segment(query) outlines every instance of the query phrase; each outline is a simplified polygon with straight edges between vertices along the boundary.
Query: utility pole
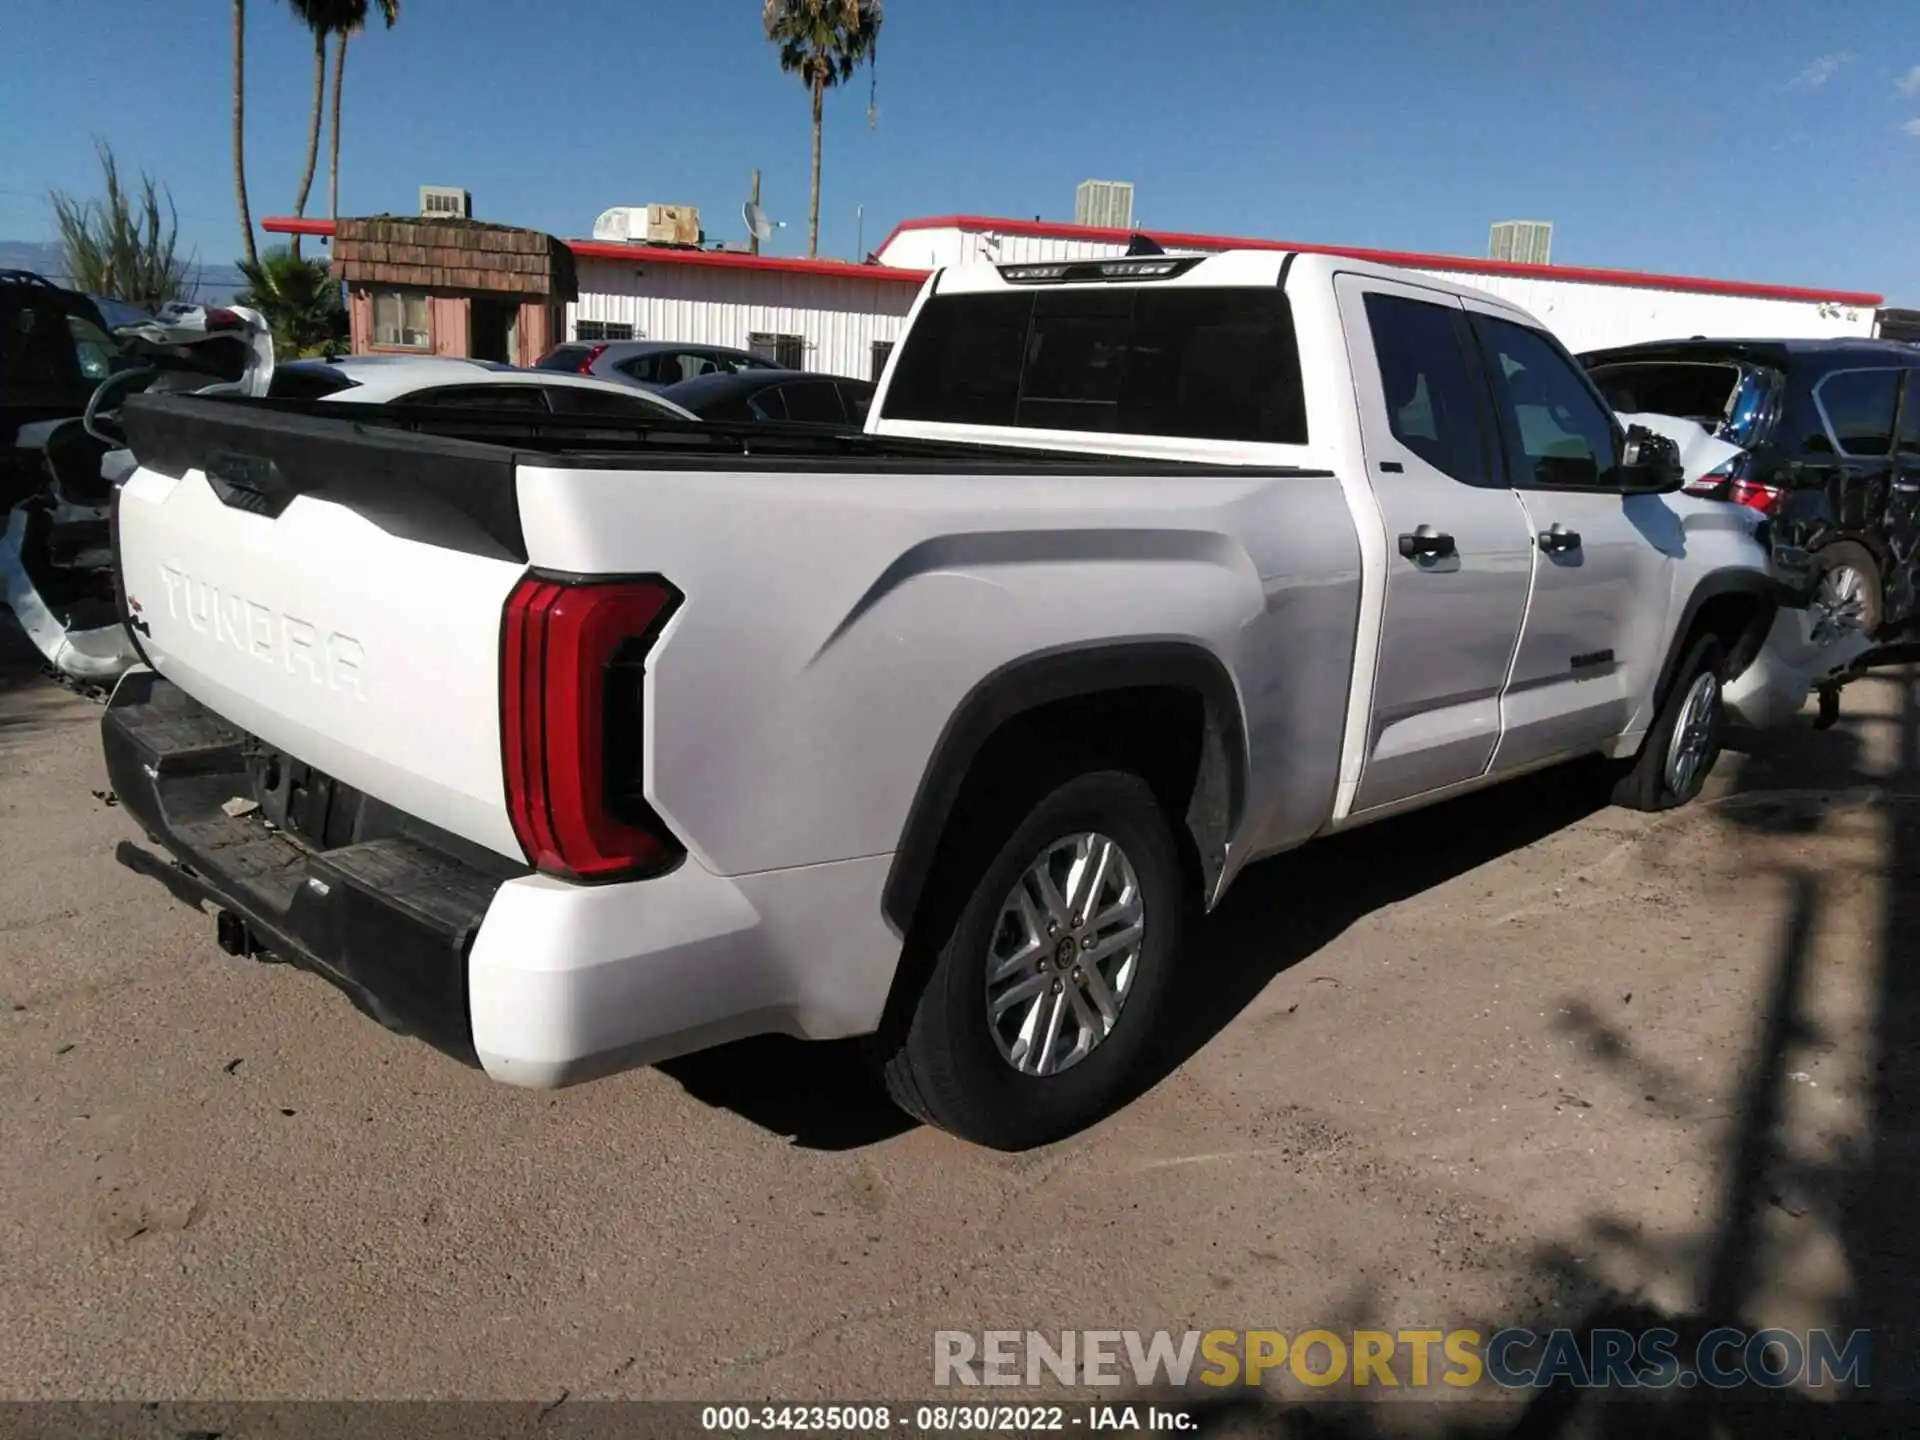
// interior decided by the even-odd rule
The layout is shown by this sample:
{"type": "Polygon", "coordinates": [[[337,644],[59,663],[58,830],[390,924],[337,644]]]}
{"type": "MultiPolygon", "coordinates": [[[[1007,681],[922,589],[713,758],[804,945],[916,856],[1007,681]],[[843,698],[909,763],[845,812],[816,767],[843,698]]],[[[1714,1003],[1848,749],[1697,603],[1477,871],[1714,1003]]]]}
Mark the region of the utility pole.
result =
{"type": "Polygon", "coordinates": [[[857,240],[855,256],[855,263],[864,263],[866,256],[864,249],[864,205],[860,203],[857,207],[857,240]]]}
{"type": "MultiPolygon", "coordinates": [[[[761,172],[757,167],[753,172],[750,198],[752,203],[758,208],[761,192],[761,172]]],[[[750,234],[750,253],[757,256],[760,252],[760,240],[757,234],[750,234]]]]}

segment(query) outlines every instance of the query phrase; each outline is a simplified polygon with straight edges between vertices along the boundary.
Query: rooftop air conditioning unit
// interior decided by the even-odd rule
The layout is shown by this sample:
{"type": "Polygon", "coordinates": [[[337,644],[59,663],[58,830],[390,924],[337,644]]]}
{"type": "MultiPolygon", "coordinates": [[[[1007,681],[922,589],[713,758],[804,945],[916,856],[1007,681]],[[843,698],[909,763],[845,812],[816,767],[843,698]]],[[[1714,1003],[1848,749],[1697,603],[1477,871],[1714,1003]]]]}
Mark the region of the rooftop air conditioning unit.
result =
{"type": "Polygon", "coordinates": [[[693,246],[702,242],[698,207],[682,205],[652,204],[614,207],[603,212],[594,223],[593,236],[596,240],[638,243],[693,246]]]}
{"type": "Polygon", "coordinates": [[[424,217],[472,218],[472,205],[470,192],[460,188],[429,186],[421,186],[419,192],[419,214],[424,217]]]}

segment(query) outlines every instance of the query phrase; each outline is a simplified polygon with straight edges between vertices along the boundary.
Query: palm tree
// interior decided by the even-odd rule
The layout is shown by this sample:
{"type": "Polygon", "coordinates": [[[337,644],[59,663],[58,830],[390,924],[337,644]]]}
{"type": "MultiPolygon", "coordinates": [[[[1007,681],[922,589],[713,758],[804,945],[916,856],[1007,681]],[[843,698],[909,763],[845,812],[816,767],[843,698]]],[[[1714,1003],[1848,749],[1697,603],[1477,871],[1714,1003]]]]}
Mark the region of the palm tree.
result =
{"type": "MultiPolygon", "coordinates": [[[[317,166],[321,126],[324,109],[328,38],[340,24],[342,7],[339,0],[287,0],[296,17],[311,31],[314,47],[314,77],[308,140],[305,163],[293,211],[295,218],[303,216],[317,166]]],[[[300,254],[301,237],[296,233],[291,240],[291,253],[296,260],[300,254]]]]}
{"type": "Polygon", "coordinates": [[[245,0],[233,0],[232,17],[232,60],[233,80],[232,131],[231,139],[236,195],[246,257],[249,262],[257,262],[257,252],[246,186],[244,159],[244,48],[245,0]]]}
{"type": "Polygon", "coordinates": [[[330,144],[329,219],[336,219],[338,208],[338,182],[341,110],[344,70],[349,39],[363,29],[370,9],[377,6],[388,29],[393,27],[399,16],[401,0],[363,0],[337,0],[331,8],[339,15],[334,31],[338,38],[333,75],[330,144]]]}
{"type": "Polygon", "coordinates": [[[763,25],[768,39],[778,45],[781,71],[798,75],[810,92],[812,112],[812,174],[807,256],[818,256],[823,100],[827,89],[851,78],[858,66],[872,57],[883,20],[883,0],[764,0],[763,25]]]}
{"type": "Polygon", "coordinates": [[[271,325],[277,351],[284,357],[333,352],[346,347],[348,321],[340,297],[340,286],[323,260],[307,260],[292,254],[289,248],[275,246],[258,261],[243,261],[240,268],[248,283],[237,301],[261,311],[271,325]]]}

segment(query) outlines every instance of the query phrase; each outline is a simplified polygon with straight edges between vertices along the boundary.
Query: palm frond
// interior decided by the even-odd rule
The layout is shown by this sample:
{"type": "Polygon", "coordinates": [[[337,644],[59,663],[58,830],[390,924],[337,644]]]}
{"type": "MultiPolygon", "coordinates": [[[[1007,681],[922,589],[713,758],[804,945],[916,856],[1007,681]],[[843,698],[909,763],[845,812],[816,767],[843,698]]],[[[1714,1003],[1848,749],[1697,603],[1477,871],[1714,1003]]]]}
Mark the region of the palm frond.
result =
{"type": "Polygon", "coordinates": [[[769,40],[777,45],[781,70],[799,75],[806,86],[833,86],[851,78],[856,69],[871,56],[883,21],[883,0],[763,0],[763,27],[769,40]]]}

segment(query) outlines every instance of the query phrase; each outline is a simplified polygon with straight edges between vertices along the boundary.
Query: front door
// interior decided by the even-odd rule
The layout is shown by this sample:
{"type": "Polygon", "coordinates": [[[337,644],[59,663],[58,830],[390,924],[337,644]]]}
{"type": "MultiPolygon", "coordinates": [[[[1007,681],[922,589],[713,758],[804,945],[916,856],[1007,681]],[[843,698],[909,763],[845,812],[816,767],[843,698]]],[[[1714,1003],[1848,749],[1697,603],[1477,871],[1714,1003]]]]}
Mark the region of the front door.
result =
{"type": "Polygon", "coordinates": [[[1681,521],[1664,494],[1623,495],[1615,482],[1624,438],[1618,421],[1573,359],[1547,334],[1470,300],[1467,307],[1494,396],[1509,478],[1525,508],[1534,540],[1532,600],[1503,705],[1502,738],[1493,768],[1503,772],[1589,752],[1627,730],[1664,661],[1673,562],[1685,549],[1681,521]]]}
{"type": "Polygon", "coordinates": [[[1491,417],[1464,310],[1455,297],[1414,285],[1344,274],[1336,283],[1360,409],[1365,464],[1382,519],[1388,566],[1365,759],[1352,809],[1353,813],[1478,777],[1487,770],[1500,735],[1500,700],[1527,607],[1532,564],[1527,513],[1501,473],[1491,417]]]}
{"type": "Polygon", "coordinates": [[[471,300],[469,351],[471,358],[511,364],[517,363],[513,334],[518,308],[517,303],[488,297],[471,300]]]}

